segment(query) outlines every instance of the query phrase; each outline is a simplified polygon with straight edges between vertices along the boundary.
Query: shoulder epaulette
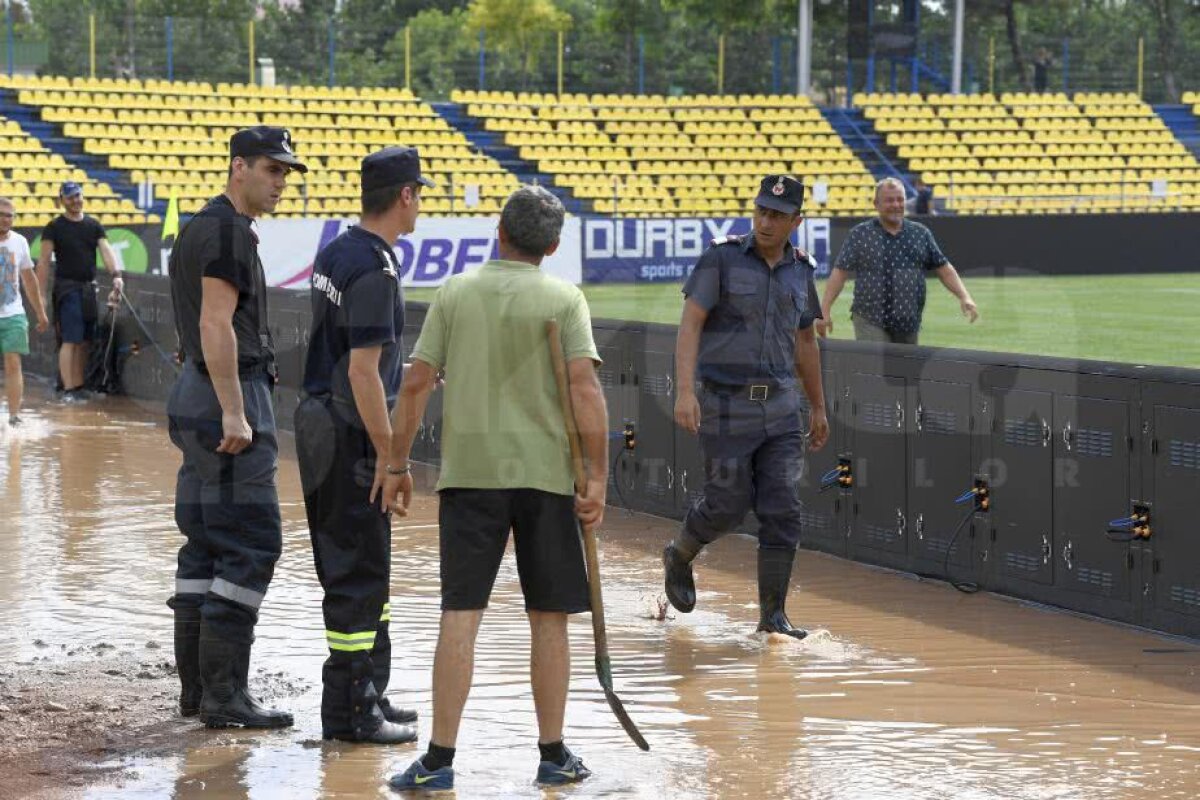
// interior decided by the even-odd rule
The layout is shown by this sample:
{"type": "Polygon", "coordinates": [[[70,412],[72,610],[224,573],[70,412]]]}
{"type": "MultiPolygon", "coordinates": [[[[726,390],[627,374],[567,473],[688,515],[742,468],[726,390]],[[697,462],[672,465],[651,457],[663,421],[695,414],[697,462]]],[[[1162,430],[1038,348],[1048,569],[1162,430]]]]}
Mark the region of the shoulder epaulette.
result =
{"type": "Polygon", "coordinates": [[[711,241],[711,246],[717,246],[727,244],[740,244],[744,241],[745,237],[741,235],[725,235],[727,236],[713,238],[711,241]]]}
{"type": "Polygon", "coordinates": [[[376,246],[372,249],[374,249],[381,262],[383,272],[390,277],[395,278],[397,274],[392,260],[382,247],[376,246]]]}
{"type": "Polygon", "coordinates": [[[815,269],[817,265],[815,258],[799,247],[794,247],[795,253],[797,258],[807,263],[811,267],[815,269]]]}

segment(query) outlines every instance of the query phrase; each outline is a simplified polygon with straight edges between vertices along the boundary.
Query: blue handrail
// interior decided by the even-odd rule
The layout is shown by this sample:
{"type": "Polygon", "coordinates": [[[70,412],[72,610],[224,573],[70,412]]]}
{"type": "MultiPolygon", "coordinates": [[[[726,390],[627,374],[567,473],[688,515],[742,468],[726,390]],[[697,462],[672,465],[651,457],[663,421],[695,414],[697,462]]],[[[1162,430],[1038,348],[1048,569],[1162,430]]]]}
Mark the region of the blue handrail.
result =
{"type": "Polygon", "coordinates": [[[863,132],[859,127],[846,113],[844,109],[838,108],[836,110],[841,116],[843,120],[854,132],[873,152],[891,173],[891,177],[897,178],[904,186],[907,192],[915,193],[915,189],[895,166],[891,160],[885,156],[863,132]]]}

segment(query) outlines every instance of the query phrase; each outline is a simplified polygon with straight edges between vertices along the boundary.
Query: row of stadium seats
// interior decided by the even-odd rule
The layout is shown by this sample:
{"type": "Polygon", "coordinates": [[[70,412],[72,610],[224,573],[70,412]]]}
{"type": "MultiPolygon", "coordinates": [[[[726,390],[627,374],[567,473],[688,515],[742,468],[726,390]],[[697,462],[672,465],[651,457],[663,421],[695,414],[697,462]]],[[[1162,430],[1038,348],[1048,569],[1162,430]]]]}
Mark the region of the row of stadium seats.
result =
{"type": "Polygon", "coordinates": [[[73,181],[83,186],[89,212],[106,225],[132,224],[157,221],[157,216],[144,214],[127,198],[119,197],[108,184],[91,180],[83,170],[68,164],[61,154],[50,152],[40,141],[24,131],[17,121],[0,118],[0,195],[12,200],[16,208],[18,224],[23,227],[40,227],[55,217],[61,210],[56,199],[62,182],[73,181]]]}
{"type": "Polygon", "coordinates": [[[816,215],[861,215],[870,213],[873,177],[807,97],[753,95],[679,98],[648,96],[626,103],[618,96],[545,95],[462,91],[452,95],[487,130],[502,134],[505,143],[580,198],[590,200],[596,212],[644,216],[671,214],[743,214],[750,210],[759,179],[765,174],[788,173],[802,177],[806,184],[806,211],[816,215]],[[701,179],[717,175],[735,178],[731,184],[697,184],[696,192],[668,183],[677,179],[701,179]],[[815,201],[812,186],[820,181],[829,189],[823,202],[815,201]]]}
{"type": "Polygon", "coordinates": [[[250,85],[141,81],[69,80],[56,78],[0,77],[0,87],[15,89],[21,102],[40,107],[43,120],[62,124],[66,135],[82,139],[84,152],[105,157],[110,168],[129,171],[133,182],[151,181],[158,200],[178,196],[182,213],[190,213],[223,189],[227,175],[229,138],[237,128],[261,123],[289,127],[297,155],[311,168],[307,176],[292,176],[287,199],[277,208],[276,216],[331,213],[353,215],[359,211],[358,167],[363,156],[386,145],[409,144],[420,147],[424,170],[438,187],[423,190],[424,214],[495,214],[502,199],[518,186],[517,179],[494,159],[475,150],[461,131],[455,130],[427,104],[402,89],[360,89],[316,87],[259,87],[250,85]],[[479,185],[479,202],[468,209],[464,203],[468,183],[479,185]]]}
{"type": "Polygon", "coordinates": [[[1074,95],[1012,93],[998,96],[974,95],[859,94],[853,100],[915,174],[919,174],[951,210],[963,213],[1023,213],[1030,210],[1074,212],[1093,212],[1194,207],[1199,163],[1148,105],[1134,95],[1081,93],[1074,95]]]}
{"type": "Polygon", "coordinates": [[[743,94],[737,95],[709,95],[703,94],[679,96],[617,94],[598,94],[566,93],[562,95],[523,92],[495,91],[453,90],[450,98],[452,102],[464,104],[473,103],[485,103],[541,107],[546,106],[602,107],[611,106],[626,108],[702,108],[706,109],[727,107],[780,108],[812,108],[811,102],[807,97],[794,95],[743,94]]]}
{"type": "Polygon", "coordinates": [[[89,94],[102,93],[146,93],[159,95],[182,94],[207,98],[216,94],[224,96],[273,98],[326,99],[339,101],[366,100],[415,100],[410,90],[401,88],[295,85],[266,87],[248,84],[222,82],[215,84],[207,82],[127,78],[102,78],[18,75],[7,80],[3,85],[16,89],[74,91],[85,91],[89,94]]]}

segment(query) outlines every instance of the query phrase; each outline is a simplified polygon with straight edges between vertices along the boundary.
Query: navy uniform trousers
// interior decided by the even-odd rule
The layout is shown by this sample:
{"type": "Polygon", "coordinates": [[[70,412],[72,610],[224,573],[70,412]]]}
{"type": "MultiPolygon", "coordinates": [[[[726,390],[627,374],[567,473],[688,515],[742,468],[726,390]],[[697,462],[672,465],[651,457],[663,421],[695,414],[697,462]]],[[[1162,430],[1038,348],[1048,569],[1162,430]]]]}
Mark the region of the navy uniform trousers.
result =
{"type": "Polygon", "coordinates": [[[751,509],[760,522],[759,548],[796,550],[801,532],[799,483],[803,475],[805,442],[800,420],[801,400],[797,387],[770,387],[766,400],[751,400],[748,387],[738,391],[708,384],[698,393],[701,407],[700,441],[707,476],[702,498],[689,509],[684,522],[684,532],[706,546],[738,526],[751,509]]]}
{"type": "Polygon", "coordinates": [[[215,453],[223,436],[221,408],[211,381],[187,361],[169,396],[167,406],[170,439],[184,454],[177,478],[175,520],[186,541],[178,553],[175,594],[169,604],[176,609],[199,608],[202,618],[222,639],[250,644],[260,608],[282,548],[282,532],[276,480],[278,450],[272,395],[272,379],[264,369],[240,379],[246,418],[253,431],[252,445],[237,455],[215,453]]]}
{"type": "Polygon", "coordinates": [[[360,738],[376,729],[382,718],[376,707],[390,680],[391,646],[389,634],[390,518],[380,511],[379,498],[369,503],[376,461],[375,449],[350,403],[327,396],[309,396],[302,401],[295,414],[297,452],[317,575],[324,591],[323,611],[329,655],[323,667],[322,721],[324,736],[360,738]]]}

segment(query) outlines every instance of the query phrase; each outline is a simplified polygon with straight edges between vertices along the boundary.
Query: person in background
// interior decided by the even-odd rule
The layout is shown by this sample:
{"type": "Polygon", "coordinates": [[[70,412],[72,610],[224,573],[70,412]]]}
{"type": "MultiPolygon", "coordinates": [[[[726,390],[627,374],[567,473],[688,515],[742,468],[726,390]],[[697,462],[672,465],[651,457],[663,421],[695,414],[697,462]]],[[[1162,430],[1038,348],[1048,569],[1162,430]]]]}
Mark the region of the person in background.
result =
{"type": "Polygon", "coordinates": [[[939,247],[931,231],[920,223],[905,219],[905,189],[897,178],[885,178],[876,185],[874,203],[878,216],[851,229],[838,255],[826,285],[817,332],[822,338],[833,331],[832,309],[849,276],[855,276],[855,289],[851,312],[856,340],[917,345],[926,297],[926,274],[931,271],[959,301],[962,314],[973,324],[979,317],[977,305],[956,271],[939,247]]]}
{"type": "Polygon", "coordinates": [[[1046,93],[1048,86],[1049,70],[1053,64],[1053,59],[1049,51],[1044,47],[1040,47],[1033,60],[1034,74],[1034,90],[1038,93],[1046,93]]]}
{"type": "Polygon", "coordinates": [[[936,210],[933,202],[933,189],[923,181],[919,176],[914,179],[915,195],[913,205],[913,214],[927,216],[936,214],[936,210]]]}
{"type": "Polygon", "coordinates": [[[13,202],[5,197],[0,197],[0,352],[3,358],[9,425],[15,428],[21,424],[20,413],[24,386],[21,356],[29,354],[28,321],[21,297],[22,287],[37,320],[37,330],[40,334],[48,329],[49,322],[44,307],[40,285],[37,281],[28,243],[24,235],[12,230],[16,211],[13,202]]]}
{"type": "Polygon", "coordinates": [[[52,300],[56,327],[61,341],[58,360],[63,391],[61,401],[68,403],[85,401],[89,395],[84,386],[85,367],[91,342],[95,340],[98,315],[95,278],[98,252],[112,279],[113,289],[119,292],[123,287],[116,255],[108,241],[106,231],[98,220],[84,213],[83,189],[77,182],[67,181],[60,186],[59,199],[64,211],[43,229],[37,272],[42,292],[47,289],[51,257],[55,264],[52,300]]]}

